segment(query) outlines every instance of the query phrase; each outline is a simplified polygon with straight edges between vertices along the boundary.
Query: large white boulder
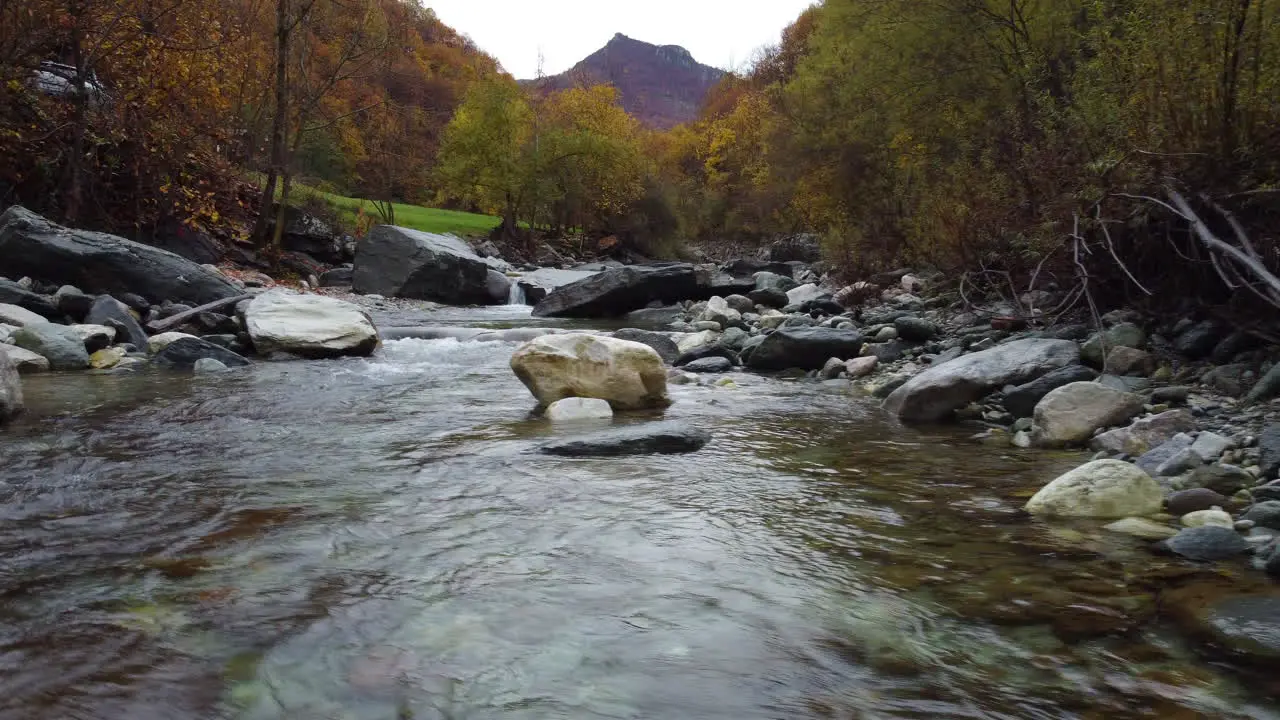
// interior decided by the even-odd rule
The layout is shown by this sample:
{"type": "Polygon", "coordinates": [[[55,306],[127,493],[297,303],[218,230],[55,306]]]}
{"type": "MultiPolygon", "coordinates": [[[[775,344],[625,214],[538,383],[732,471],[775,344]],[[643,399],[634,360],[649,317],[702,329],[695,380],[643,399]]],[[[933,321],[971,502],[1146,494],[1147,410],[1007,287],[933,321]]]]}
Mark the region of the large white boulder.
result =
{"type": "Polygon", "coordinates": [[[906,422],[934,422],[946,419],[956,410],[1006,385],[1021,385],[1062,367],[1076,363],[1080,357],[1076,343],[1065,340],[1038,339],[1022,339],[964,356],[931,368],[917,375],[896,390],[885,399],[884,407],[906,422]]]}
{"type": "Polygon", "coordinates": [[[279,351],[310,358],[371,355],[379,345],[379,335],[371,319],[360,307],[348,302],[320,295],[305,295],[276,290],[256,296],[244,311],[245,327],[257,351],[264,354],[279,351]]]}
{"type": "Polygon", "coordinates": [[[1057,447],[1085,443],[1097,429],[1126,423],[1143,410],[1144,402],[1141,396],[1124,392],[1093,382],[1076,382],[1057,388],[1046,395],[1034,408],[1032,436],[1035,444],[1044,447],[1057,447]]]}
{"type": "Polygon", "coordinates": [[[1157,482],[1141,468],[1123,461],[1104,459],[1085,464],[1055,479],[1034,495],[1025,506],[1026,511],[1036,515],[1066,517],[1086,517],[1106,519],[1149,516],[1160,512],[1163,504],[1163,491],[1157,482]]]}
{"type": "Polygon", "coordinates": [[[17,371],[8,355],[0,352],[0,425],[18,414],[24,409],[24,402],[20,378],[17,371]]]}
{"type": "Polygon", "coordinates": [[[647,345],[609,337],[575,333],[542,336],[524,345],[512,356],[511,368],[541,404],[549,406],[559,400],[572,397],[601,399],[607,401],[616,411],[669,406],[666,371],[660,355],[647,345]]]}

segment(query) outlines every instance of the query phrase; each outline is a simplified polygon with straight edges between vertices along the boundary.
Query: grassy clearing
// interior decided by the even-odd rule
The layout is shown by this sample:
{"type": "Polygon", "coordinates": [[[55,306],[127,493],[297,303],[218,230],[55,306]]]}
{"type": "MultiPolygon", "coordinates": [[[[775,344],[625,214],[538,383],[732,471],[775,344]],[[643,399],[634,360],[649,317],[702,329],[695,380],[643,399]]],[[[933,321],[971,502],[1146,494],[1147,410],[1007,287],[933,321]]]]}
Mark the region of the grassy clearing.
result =
{"type": "MultiPolygon", "coordinates": [[[[406,204],[394,203],[394,221],[396,225],[431,233],[449,233],[465,237],[484,236],[499,225],[500,218],[492,216],[406,204]]],[[[309,196],[322,198],[334,206],[351,228],[356,226],[359,211],[362,205],[366,215],[380,223],[379,215],[371,201],[340,195],[295,182],[291,190],[291,206],[309,196]]],[[[263,179],[258,172],[250,175],[251,180],[261,186],[263,179]]]]}

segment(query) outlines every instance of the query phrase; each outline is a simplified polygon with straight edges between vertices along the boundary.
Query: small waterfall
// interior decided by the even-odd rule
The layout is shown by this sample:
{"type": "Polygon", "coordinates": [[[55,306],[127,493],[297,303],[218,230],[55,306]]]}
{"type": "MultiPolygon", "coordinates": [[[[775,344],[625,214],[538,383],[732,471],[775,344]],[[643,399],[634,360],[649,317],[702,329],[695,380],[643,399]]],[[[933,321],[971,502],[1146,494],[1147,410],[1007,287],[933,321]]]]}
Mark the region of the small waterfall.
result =
{"type": "Polygon", "coordinates": [[[512,280],[509,291],[508,305],[527,305],[525,292],[518,281],[512,280]]]}

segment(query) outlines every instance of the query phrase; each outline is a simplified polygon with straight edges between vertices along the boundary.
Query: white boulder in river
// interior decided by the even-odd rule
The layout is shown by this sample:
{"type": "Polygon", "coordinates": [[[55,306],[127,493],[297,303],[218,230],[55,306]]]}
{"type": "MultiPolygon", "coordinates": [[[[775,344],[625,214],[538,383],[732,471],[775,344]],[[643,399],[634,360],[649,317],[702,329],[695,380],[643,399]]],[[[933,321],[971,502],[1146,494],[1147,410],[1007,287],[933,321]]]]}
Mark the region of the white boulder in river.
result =
{"type": "Polygon", "coordinates": [[[260,294],[251,301],[244,312],[245,327],[257,351],[264,354],[281,351],[308,358],[324,358],[344,356],[369,356],[379,346],[379,335],[371,319],[362,309],[352,303],[319,295],[304,295],[277,290],[260,294]]]}
{"type": "Polygon", "coordinates": [[[543,336],[525,344],[516,351],[511,360],[511,366],[516,375],[542,405],[546,406],[566,398],[594,398],[607,401],[615,411],[665,407],[671,403],[667,393],[666,369],[660,356],[650,346],[614,338],[576,333],[543,336]]]}
{"type": "Polygon", "coordinates": [[[1157,482],[1141,468],[1123,461],[1104,459],[1087,463],[1055,479],[1034,495],[1024,507],[1027,512],[1037,515],[1065,517],[1086,517],[1108,519],[1149,516],[1161,512],[1164,499],[1163,491],[1157,482]]]}
{"type": "Polygon", "coordinates": [[[1079,362],[1079,349],[1074,342],[1066,340],[1038,339],[1025,339],[1014,341],[986,350],[967,355],[931,368],[917,375],[892,393],[885,401],[884,407],[906,422],[934,422],[947,419],[953,411],[1006,385],[1021,385],[1057,369],[1079,362]]]}
{"type": "Polygon", "coordinates": [[[24,402],[19,374],[6,353],[0,353],[0,425],[20,413],[24,408],[24,402]]]}

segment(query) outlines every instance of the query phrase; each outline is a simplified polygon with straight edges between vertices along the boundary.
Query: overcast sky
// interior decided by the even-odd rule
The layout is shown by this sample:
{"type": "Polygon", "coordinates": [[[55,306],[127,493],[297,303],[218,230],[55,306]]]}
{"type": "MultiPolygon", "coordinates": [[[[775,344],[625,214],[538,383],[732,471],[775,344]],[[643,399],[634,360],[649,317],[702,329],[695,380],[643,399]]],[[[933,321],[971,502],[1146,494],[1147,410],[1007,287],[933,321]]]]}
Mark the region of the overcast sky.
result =
{"type": "Polygon", "coordinates": [[[782,30],[815,0],[423,0],[423,4],[434,9],[441,21],[470,36],[483,50],[498,58],[506,70],[522,80],[535,77],[540,50],[543,56],[543,69],[548,75],[561,73],[602,46],[617,33],[659,45],[683,45],[700,62],[729,70],[744,65],[758,47],[778,42],[782,30]]]}

